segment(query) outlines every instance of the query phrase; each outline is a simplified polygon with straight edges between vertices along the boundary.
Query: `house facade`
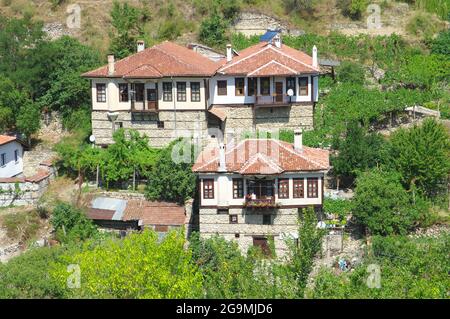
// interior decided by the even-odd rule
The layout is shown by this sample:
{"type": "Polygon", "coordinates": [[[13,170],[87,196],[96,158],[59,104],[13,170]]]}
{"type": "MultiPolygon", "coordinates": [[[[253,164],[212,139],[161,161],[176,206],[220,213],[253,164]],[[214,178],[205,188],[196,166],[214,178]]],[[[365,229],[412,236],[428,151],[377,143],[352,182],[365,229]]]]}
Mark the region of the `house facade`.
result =
{"type": "Polygon", "coordinates": [[[309,207],[321,209],[323,202],[324,176],[329,167],[329,153],[325,150],[306,147],[302,145],[302,130],[295,130],[295,145],[274,139],[246,139],[235,145],[221,145],[217,148],[205,148],[198,158],[192,169],[199,177],[199,228],[201,236],[206,238],[218,234],[229,240],[233,240],[237,242],[242,251],[246,252],[251,246],[259,246],[267,252],[271,239],[273,241],[277,255],[283,255],[287,248],[285,242],[286,237],[297,238],[299,210],[309,207]]]}
{"type": "Polygon", "coordinates": [[[212,59],[202,55],[196,46],[190,49],[167,41],[145,50],[143,42],[139,42],[137,53],[118,61],[112,56],[108,56],[108,65],[82,75],[91,80],[92,100],[92,125],[97,144],[107,145],[113,142],[112,137],[114,131],[119,128],[135,129],[149,136],[152,146],[164,146],[179,136],[199,132],[205,137],[216,137],[218,129],[223,136],[227,130],[267,130],[275,128],[294,128],[313,129],[313,106],[318,99],[318,77],[317,50],[313,49],[313,57],[282,44],[280,35],[276,32],[268,32],[261,42],[240,52],[236,52],[228,45],[226,57],[216,56],[212,59]]]}
{"type": "Polygon", "coordinates": [[[0,178],[9,178],[17,176],[23,173],[23,147],[21,143],[19,143],[15,137],[3,135],[0,135],[0,178]]]}

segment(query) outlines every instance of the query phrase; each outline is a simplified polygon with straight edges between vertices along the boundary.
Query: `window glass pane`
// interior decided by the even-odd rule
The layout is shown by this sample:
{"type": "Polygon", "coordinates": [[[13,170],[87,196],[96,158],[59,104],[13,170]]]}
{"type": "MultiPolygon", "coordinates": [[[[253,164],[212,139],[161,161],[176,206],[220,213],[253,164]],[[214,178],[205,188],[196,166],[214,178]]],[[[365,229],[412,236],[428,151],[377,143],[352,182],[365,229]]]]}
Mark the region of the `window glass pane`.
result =
{"type": "Polygon", "coordinates": [[[106,85],[104,84],[98,84],[96,85],[97,91],[97,102],[104,103],[102,102],[106,102],[106,85]]]}
{"type": "Polygon", "coordinates": [[[222,81],[217,81],[218,91],[218,95],[227,95],[227,81],[221,80],[222,81]]]}
{"type": "Polygon", "coordinates": [[[318,196],[318,178],[308,178],[307,183],[307,192],[308,198],[317,198],[318,196]]]}
{"type": "Polygon", "coordinates": [[[200,94],[200,83],[198,82],[191,82],[190,87],[191,85],[191,101],[194,102],[200,102],[201,99],[200,94]]]}
{"type": "Polygon", "coordinates": [[[308,78],[306,77],[302,77],[300,78],[299,79],[299,94],[303,96],[308,95],[308,78]]]}
{"type": "Polygon", "coordinates": [[[186,82],[177,82],[177,101],[184,102],[186,101],[186,82]]]}
{"type": "Polygon", "coordinates": [[[303,198],[304,196],[304,181],[302,178],[298,178],[293,180],[293,197],[296,198],[303,198]]]}
{"type": "Polygon", "coordinates": [[[122,102],[128,102],[128,84],[119,84],[119,101],[122,102]]]}
{"type": "Polygon", "coordinates": [[[244,95],[244,78],[235,78],[235,94],[236,96],[240,96],[244,95]]]}
{"type": "Polygon", "coordinates": [[[172,101],[172,83],[170,82],[164,82],[163,85],[163,101],[172,101]]]}
{"type": "Polygon", "coordinates": [[[266,77],[264,77],[260,79],[261,83],[261,95],[269,95],[270,93],[270,78],[266,77]]]}
{"type": "Polygon", "coordinates": [[[291,89],[292,89],[294,97],[296,95],[296,91],[295,78],[293,77],[288,77],[286,80],[286,94],[290,88],[291,89]]]}

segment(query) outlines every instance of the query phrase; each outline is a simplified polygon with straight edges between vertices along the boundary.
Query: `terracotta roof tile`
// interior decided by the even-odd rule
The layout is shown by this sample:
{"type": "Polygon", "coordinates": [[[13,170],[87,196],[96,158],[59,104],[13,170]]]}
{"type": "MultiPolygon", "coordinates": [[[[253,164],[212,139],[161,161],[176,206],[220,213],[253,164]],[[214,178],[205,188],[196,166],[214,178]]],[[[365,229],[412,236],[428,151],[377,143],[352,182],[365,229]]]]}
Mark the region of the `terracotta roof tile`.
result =
{"type": "Polygon", "coordinates": [[[6,144],[8,143],[16,140],[16,137],[12,136],[2,135],[0,135],[0,145],[6,144]]]}
{"type": "Polygon", "coordinates": [[[115,212],[114,210],[103,209],[95,208],[89,208],[89,209],[86,214],[86,215],[89,219],[96,220],[112,220],[113,216],[114,216],[115,212]]]}
{"type": "Polygon", "coordinates": [[[225,75],[246,75],[253,76],[282,75],[289,75],[307,73],[318,73],[320,69],[312,66],[312,57],[300,51],[284,45],[278,48],[265,42],[261,42],[240,52],[239,56],[235,57],[229,62],[222,65],[218,72],[225,75]],[[254,71],[259,69],[264,69],[260,75],[254,71]]]}
{"type": "Polygon", "coordinates": [[[144,225],[158,225],[177,226],[181,226],[185,224],[186,220],[185,208],[174,203],[164,202],[154,202],[142,200],[129,200],[123,218],[124,221],[131,220],[142,220],[144,225]]]}
{"type": "MultiPolygon", "coordinates": [[[[284,172],[307,171],[317,171],[329,169],[329,152],[325,150],[303,146],[302,151],[296,151],[292,144],[272,139],[250,139],[242,141],[226,151],[226,162],[227,172],[232,172],[239,173],[243,175],[255,175],[260,174],[264,175],[277,174],[284,172]]],[[[199,173],[218,172],[218,148],[206,148],[199,156],[192,169],[195,172],[199,173]]]]}
{"type": "MultiPolygon", "coordinates": [[[[198,53],[184,47],[171,42],[166,41],[159,44],[132,55],[121,60],[115,62],[115,73],[110,77],[146,77],[148,78],[174,76],[212,76],[220,65],[212,61],[198,53]]],[[[83,74],[84,77],[108,77],[108,68],[106,64],[105,66],[83,74]]]]}

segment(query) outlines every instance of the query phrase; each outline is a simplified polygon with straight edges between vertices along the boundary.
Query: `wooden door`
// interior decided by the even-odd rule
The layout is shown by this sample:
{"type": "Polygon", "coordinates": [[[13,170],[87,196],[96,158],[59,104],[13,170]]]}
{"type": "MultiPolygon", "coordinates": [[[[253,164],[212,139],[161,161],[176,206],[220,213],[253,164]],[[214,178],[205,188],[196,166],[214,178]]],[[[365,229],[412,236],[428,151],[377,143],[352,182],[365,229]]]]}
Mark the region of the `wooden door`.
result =
{"type": "Polygon", "coordinates": [[[157,110],[157,90],[155,89],[147,89],[147,104],[148,110],[157,110]]]}
{"type": "Polygon", "coordinates": [[[276,99],[275,97],[276,102],[282,102],[283,100],[283,83],[281,82],[277,82],[275,83],[275,87],[276,99]]]}
{"type": "Polygon", "coordinates": [[[259,247],[265,256],[270,256],[271,254],[270,247],[269,249],[268,239],[265,237],[253,237],[253,246],[258,247],[259,247]]]}

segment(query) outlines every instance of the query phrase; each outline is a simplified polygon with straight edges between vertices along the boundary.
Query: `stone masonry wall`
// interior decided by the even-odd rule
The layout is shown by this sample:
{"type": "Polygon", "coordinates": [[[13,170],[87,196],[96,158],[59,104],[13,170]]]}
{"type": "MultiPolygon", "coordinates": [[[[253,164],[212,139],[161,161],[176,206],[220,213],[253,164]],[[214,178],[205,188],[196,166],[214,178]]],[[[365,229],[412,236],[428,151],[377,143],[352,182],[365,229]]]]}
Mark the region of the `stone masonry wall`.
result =
{"type": "Polygon", "coordinates": [[[254,115],[253,107],[249,106],[224,106],[228,115],[226,120],[225,129],[244,130],[270,130],[276,128],[282,128],[293,129],[302,128],[305,130],[309,130],[313,129],[313,104],[295,104],[288,107],[271,107],[257,108],[254,115]]]}
{"type": "MultiPolygon", "coordinates": [[[[175,127],[178,133],[191,132],[195,130],[206,131],[206,116],[205,111],[181,111],[177,112],[169,111],[161,111],[157,114],[147,114],[145,120],[133,120],[131,112],[119,112],[116,124],[121,121],[124,129],[134,129],[138,131],[142,134],[146,134],[150,140],[150,145],[154,147],[164,147],[176,138],[175,127]],[[158,128],[158,121],[164,122],[164,128],[158,128]]],[[[108,120],[107,112],[97,111],[92,111],[92,120],[93,134],[96,138],[96,144],[112,144],[112,122],[108,120]]]]}
{"type": "Polygon", "coordinates": [[[287,248],[282,234],[288,234],[292,232],[297,232],[298,228],[297,222],[298,218],[298,210],[295,208],[282,208],[271,211],[272,225],[263,225],[263,215],[256,211],[248,210],[244,208],[230,209],[228,214],[218,214],[216,209],[204,208],[200,208],[200,219],[199,223],[200,233],[203,238],[207,238],[218,234],[228,240],[233,240],[237,242],[242,252],[246,253],[249,248],[253,245],[253,236],[273,236],[274,240],[275,249],[277,256],[282,257],[286,252],[287,248]],[[230,214],[238,214],[238,224],[230,224],[229,219],[230,214]],[[238,232],[239,238],[234,237],[238,232]]]}

